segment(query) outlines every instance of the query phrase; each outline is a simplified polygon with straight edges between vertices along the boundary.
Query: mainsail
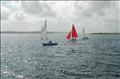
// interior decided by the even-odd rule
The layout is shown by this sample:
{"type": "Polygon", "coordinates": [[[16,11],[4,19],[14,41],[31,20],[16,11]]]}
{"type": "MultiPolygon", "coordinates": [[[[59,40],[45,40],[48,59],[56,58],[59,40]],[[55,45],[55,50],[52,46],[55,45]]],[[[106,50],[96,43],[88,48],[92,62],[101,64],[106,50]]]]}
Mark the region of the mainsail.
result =
{"type": "Polygon", "coordinates": [[[72,38],[77,38],[78,36],[78,35],[74,26],[73,24],[72,27],[72,38]]]}
{"type": "Polygon", "coordinates": [[[45,19],[44,25],[41,29],[41,39],[45,41],[46,39],[47,41],[47,19],[45,19]]]}
{"type": "Polygon", "coordinates": [[[43,34],[43,30],[42,32],[43,28],[42,26],[41,28],[41,39],[43,39],[43,35],[42,37],[43,34]]]}
{"type": "Polygon", "coordinates": [[[78,36],[78,34],[77,33],[74,25],[72,25],[72,29],[68,34],[66,37],[69,41],[72,37],[72,39],[76,39],[78,36]]]}

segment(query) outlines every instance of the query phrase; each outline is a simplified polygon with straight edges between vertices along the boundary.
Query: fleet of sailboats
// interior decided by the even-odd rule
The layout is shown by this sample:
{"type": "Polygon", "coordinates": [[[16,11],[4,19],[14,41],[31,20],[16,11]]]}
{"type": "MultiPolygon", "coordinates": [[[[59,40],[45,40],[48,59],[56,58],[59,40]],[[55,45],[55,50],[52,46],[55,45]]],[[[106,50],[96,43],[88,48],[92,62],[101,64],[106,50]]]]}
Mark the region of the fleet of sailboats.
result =
{"type": "MultiPolygon", "coordinates": [[[[41,35],[42,45],[45,46],[54,46],[59,44],[55,42],[54,43],[50,40],[48,39],[47,34],[47,19],[45,19],[44,25],[45,26],[41,27],[41,35]]],[[[75,24],[72,24],[72,28],[66,37],[69,41],[76,42],[78,37],[78,34],[74,25],[75,24]]],[[[89,39],[89,38],[85,36],[85,27],[83,27],[83,36],[82,40],[86,40],[89,39]]]]}

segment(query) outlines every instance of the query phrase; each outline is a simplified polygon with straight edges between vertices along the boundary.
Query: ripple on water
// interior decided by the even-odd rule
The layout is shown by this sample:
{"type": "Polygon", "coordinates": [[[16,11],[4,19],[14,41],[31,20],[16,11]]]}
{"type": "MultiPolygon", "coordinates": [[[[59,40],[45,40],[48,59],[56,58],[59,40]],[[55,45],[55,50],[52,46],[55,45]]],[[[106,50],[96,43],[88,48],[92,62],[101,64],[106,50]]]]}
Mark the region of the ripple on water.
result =
{"type": "Polygon", "coordinates": [[[1,44],[2,54],[1,62],[2,64],[2,70],[6,70],[4,71],[2,71],[2,78],[5,79],[119,79],[120,77],[120,61],[119,47],[118,42],[114,39],[116,39],[115,36],[107,36],[94,36],[89,40],[81,40],[81,37],[80,40],[80,45],[74,45],[66,43],[64,39],[62,38],[57,34],[54,38],[54,39],[58,39],[61,42],[66,44],[50,47],[43,47],[40,40],[39,35],[20,35],[20,37],[18,38],[19,35],[15,36],[15,35],[7,37],[8,36],[3,37],[2,39],[3,39],[1,44]]]}

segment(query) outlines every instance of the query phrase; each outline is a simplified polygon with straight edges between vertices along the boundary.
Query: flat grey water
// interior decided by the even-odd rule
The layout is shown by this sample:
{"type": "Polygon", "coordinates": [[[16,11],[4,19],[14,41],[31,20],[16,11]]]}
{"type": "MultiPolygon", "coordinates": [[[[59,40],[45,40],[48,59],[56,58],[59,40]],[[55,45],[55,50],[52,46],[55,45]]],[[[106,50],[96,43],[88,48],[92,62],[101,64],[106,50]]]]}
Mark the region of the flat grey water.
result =
{"type": "Polygon", "coordinates": [[[3,34],[1,40],[1,79],[120,79],[120,35],[90,35],[88,36],[92,39],[86,40],[81,40],[81,37],[79,37],[78,42],[81,44],[69,44],[65,38],[65,34],[61,33],[57,34],[49,34],[49,38],[59,42],[58,46],[47,47],[43,47],[41,43],[40,36],[39,34],[32,34],[34,35],[26,34],[27,35],[21,34],[13,34],[15,35],[7,34],[3,34]]]}

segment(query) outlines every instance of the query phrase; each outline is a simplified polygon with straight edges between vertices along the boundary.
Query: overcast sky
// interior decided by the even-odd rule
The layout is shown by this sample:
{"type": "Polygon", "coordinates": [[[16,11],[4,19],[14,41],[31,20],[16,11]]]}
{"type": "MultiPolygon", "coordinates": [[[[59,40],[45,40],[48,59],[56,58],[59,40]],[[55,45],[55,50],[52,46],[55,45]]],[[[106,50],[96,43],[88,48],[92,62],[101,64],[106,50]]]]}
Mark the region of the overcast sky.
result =
{"type": "Polygon", "coordinates": [[[65,32],[69,32],[71,28],[72,24],[74,24],[77,30],[77,31],[82,32],[83,25],[85,27],[85,31],[88,33],[95,32],[120,32],[120,1],[2,1],[1,4],[1,26],[2,24],[1,29],[3,31],[40,31],[42,26],[43,26],[45,18],[47,18],[48,22],[48,31],[54,31],[65,32]]]}

